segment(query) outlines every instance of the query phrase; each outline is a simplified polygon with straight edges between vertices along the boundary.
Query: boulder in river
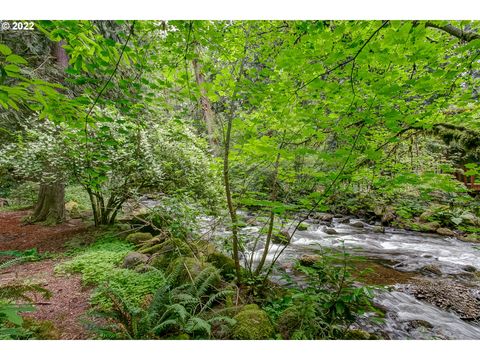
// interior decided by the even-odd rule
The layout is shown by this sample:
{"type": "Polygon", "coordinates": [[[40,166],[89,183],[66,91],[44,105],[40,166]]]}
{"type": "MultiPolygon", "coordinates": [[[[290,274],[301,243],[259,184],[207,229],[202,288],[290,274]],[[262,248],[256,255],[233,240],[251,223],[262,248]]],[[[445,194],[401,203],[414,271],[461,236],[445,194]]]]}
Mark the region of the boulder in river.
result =
{"type": "Polygon", "coordinates": [[[284,230],[279,231],[279,232],[272,235],[272,242],[276,244],[288,245],[290,241],[290,235],[288,231],[284,229],[284,230]]]}
{"type": "Polygon", "coordinates": [[[385,227],[381,226],[377,226],[377,225],[373,227],[372,231],[376,233],[385,233],[385,227]]]}
{"type": "Polygon", "coordinates": [[[420,273],[425,274],[423,275],[428,275],[432,274],[437,275],[441,275],[442,273],[440,269],[436,266],[432,264],[427,264],[429,265],[426,265],[421,268],[420,269],[420,273]]]}
{"type": "Polygon", "coordinates": [[[358,228],[364,228],[364,226],[365,226],[363,222],[359,221],[355,221],[351,223],[350,222],[350,226],[358,228]]]}
{"type": "Polygon", "coordinates": [[[445,236],[454,237],[455,235],[455,233],[451,230],[447,228],[439,228],[435,231],[439,234],[445,236]]]}
{"type": "Polygon", "coordinates": [[[334,228],[328,227],[324,227],[323,226],[322,231],[327,234],[332,235],[338,234],[338,233],[334,228]]]}

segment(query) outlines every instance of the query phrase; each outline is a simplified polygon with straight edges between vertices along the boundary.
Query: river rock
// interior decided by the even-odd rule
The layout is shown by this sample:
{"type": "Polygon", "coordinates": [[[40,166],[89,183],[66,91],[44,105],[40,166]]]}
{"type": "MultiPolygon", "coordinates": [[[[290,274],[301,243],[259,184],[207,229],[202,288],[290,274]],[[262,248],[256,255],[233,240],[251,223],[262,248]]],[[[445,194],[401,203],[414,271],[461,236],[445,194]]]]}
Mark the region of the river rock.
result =
{"type": "Polygon", "coordinates": [[[445,236],[454,237],[455,235],[455,233],[451,230],[447,228],[439,228],[435,231],[439,234],[445,236]]]}
{"type": "Polygon", "coordinates": [[[137,267],[139,265],[143,265],[147,263],[149,259],[149,257],[144,254],[143,254],[136,252],[129,252],[125,257],[123,263],[123,267],[129,269],[133,269],[137,267]]]}
{"type": "Polygon", "coordinates": [[[272,235],[272,242],[276,244],[288,245],[290,241],[290,235],[288,231],[286,230],[282,230],[277,233],[272,235]]]}
{"type": "Polygon", "coordinates": [[[322,258],[318,255],[314,255],[304,254],[299,259],[299,261],[300,265],[305,266],[311,266],[313,265],[321,259],[322,258]]]}
{"type": "Polygon", "coordinates": [[[436,266],[432,264],[428,264],[430,265],[426,265],[421,268],[420,269],[420,273],[427,275],[433,274],[437,275],[441,275],[442,273],[440,269],[436,266]]]}
{"type": "Polygon", "coordinates": [[[364,226],[365,226],[363,222],[359,221],[355,221],[351,223],[350,222],[350,226],[358,228],[364,228],[364,226]]]}
{"type": "Polygon", "coordinates": [[[475,273],[477,271],[476,267],[469,265],[465,265],[467,266],[462,267],[462,271],[463,270],[467,272],[475,273]]]}
{"type": "Polygon", "coordinates": [[[442,309],[448,311],[452,311],[456,313],[464,320],[476,320],[480,319],[480,303],[475,295],[475,290],[452,280],[444,279],[436,279],[432,280],[428,279],[416,279],[412,285],[407,286],[407,291],[420,300],[425,301],[442,309]]]}
{"type": "Polygon", "coordinates": [[[334,216],[334,215],[326,213],[316,213],[311,216],[312,219],[323,221],[326,222],[330,222],[333,220],[334,216]]]}
{"type": "Polygon", "coordinates": [[[333,228],[328,227],[324,227],[323,226],[322,231],[327,234],[332,235],[338,234],[338,232],[333,228]]]}
{"type": "Polygon", "coordinates": [[[372,231],[376,233],[385,233],[385,227],[381,226],[377,226],[377,225],[373,227],[372,231]]]}

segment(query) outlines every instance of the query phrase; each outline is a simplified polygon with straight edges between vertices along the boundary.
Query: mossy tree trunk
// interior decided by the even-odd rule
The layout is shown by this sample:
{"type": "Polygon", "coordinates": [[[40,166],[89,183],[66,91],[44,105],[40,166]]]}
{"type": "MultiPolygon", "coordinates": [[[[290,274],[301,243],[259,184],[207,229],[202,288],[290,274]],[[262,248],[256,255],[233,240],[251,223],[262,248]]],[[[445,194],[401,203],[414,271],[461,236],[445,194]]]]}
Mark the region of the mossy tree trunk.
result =
{"type": "Polygon", "coordinates": [[[87,189],[92,207],[93,214],[95,226],[104,225],[109,225],[114,224],[117,215],[126,199],[126,197],[122,196],[110,195],[107,202],[102,194],[95,192],[90,189],[87,189]]]}
{"type": "MultiPolygon", "coordinates": [[[[55,181],[57,182],[40,184],[39,194],[31,220],[33,222],[41,222],[62,223],[65,219],[65,185],[63,181],[55,181]]],[[[63,47],[64,41],[56,42],[52,47],[52,54],[56,60],[56,64],[62,71],[58,80],[63,83],[65,73],[64,72],[68,65],[68,55],[63,47]]]]}
{"type": "Polygon", "coordinates": [[[56,223],[62,223],[65,219],[65,204],[64,200],[65,192],[65,184],[61,182],[57,182],[52,184],[41,184],[40,186],[38,198],[31,220],[34,222],[40,222],[42,221],[56,223]]]}

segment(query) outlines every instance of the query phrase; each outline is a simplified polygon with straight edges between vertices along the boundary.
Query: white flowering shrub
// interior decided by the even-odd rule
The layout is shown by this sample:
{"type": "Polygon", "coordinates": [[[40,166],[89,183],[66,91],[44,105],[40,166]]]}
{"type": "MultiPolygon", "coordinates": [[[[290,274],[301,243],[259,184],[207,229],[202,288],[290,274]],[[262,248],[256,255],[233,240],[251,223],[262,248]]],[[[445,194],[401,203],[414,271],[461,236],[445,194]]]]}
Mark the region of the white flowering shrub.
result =
{"type": "Polygon", "coordinates": [[[126,200],[144,191],[159,191],[167,195],[182,193],[210,205],[217,201],[219,192],[219,182],[206,151],[205,143],[192,132],[184,123],[176,121],[155,122],[147,120],[123,118],[112,110],[96,111],[94,121],[89,123],[87,128],[78,124],[55,124],[47,120],[41,121],[32,121],[19,138],[17,143],[8,144],[0,148],[0,166],[8,168],[19,178],[47,182],[73,180],[83,186],[89,194],[96,224],[112,223],[121,207],[126,200]]]}

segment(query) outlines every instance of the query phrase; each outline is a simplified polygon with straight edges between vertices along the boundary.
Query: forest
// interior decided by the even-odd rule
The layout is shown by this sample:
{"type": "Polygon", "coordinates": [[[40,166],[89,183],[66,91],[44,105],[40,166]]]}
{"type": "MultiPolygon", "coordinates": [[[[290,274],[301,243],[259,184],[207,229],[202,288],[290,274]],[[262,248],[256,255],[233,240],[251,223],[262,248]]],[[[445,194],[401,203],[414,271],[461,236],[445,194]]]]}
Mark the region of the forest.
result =
{"type": "Polygon", "coordinates": [[[410,20],[76,20],[4,21],[0,33],[0,340],[54,339],[231,340],[331,340],[480,339],[480,21],[410,20]]]}

